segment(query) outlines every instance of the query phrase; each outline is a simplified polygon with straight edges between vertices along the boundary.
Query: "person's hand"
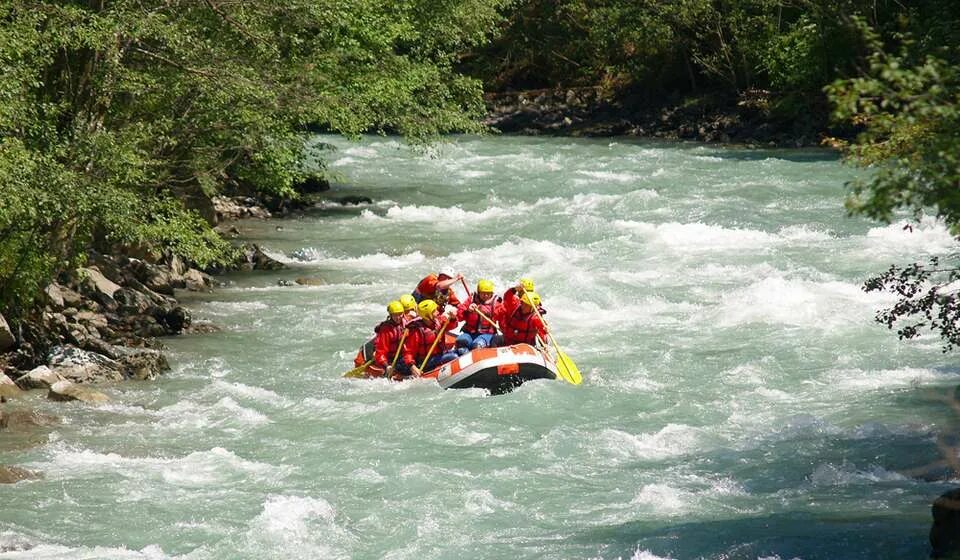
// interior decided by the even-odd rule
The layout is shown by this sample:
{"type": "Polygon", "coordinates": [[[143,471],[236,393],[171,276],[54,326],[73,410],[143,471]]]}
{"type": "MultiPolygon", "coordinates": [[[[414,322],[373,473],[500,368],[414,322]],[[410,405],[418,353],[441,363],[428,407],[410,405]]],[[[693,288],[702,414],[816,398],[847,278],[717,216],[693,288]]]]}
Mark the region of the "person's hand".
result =
{"type": "Polygon", "coordinates": [[[418,378],[422,376],[422,373],[418,366],[414,365],[412,365],[410,369],[413,376],[418,378]]]}
{"type": "Polygon", "coordinates": [[[516,293],[520,295],[524,294],[525,292],[524,288],[522,284],[523,283],[518,282],[515,288],[516,293]]]}
{"type": "Polygon", "coordinates": [[[447,314],[447,323],[456,321],[456,312],[452,311],[448,311],[447,314]]]}
{"type": "Polygon", "coordinates": [[[392,378],[394,373],[394,368],[392,365],[388,365],[385,370],[384,376],[390,378],[392,378]]]}
{"type": "Polygon", "coordinates": [[[464,279],[464,277],[462,273],[457,273],[456,276],[456,280],[460,280],[464,279]]]}
{"type": "Polygon", "coordinates": [[[479,308],[478,307],[475,303],[471,303],[468,309],[471,311],[475,311],[479,308]]]}

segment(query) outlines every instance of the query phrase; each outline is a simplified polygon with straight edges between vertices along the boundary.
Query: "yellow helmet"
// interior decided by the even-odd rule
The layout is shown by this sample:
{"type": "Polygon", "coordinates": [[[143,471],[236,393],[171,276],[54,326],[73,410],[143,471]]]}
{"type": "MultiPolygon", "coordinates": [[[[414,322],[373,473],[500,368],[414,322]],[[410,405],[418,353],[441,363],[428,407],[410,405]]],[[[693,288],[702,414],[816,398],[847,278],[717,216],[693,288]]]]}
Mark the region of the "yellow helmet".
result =
{"type": "Polygon", "coordinates": [[[530,291],[526,291],[521,298],[521,301],[531,306],[539,306],[541,301],[540,297],[537,293],[530,291]]]}
{"type": "Polygon", "coordinates": [[[432,300],[427,299],[420,302],[417,308],[418,310],[418,314],[421,318],[428,319],[432,318],[437,310],[438,306],[436,302],[432,300]]]}
{"type": "Polygon", "coordinates": [[[408,311],[417,308],[417,303],[415,299],[411,294],[405,294],[399,297],[399,301],[402,305],[404,311],[408,311]]]}
{"type": "Polygon", "coordinates": [[[387,310],[389,314],[399,314],[404,312],[404,307],[400,301],[390,301],[387,306],[387,310]]]}
{"type": "Polygon", "coordinates": [[[494,292],[495,287],[493,282],[486,279],[482,279],[478,281],[476,292],[490,293],[494,292]]]}
{"type": "Polygon", "coordinates": [[[529,278],[521,278],[519,282],[525,292],[533,292],[535,289],[535,285],[533,280],[529,278]]]}

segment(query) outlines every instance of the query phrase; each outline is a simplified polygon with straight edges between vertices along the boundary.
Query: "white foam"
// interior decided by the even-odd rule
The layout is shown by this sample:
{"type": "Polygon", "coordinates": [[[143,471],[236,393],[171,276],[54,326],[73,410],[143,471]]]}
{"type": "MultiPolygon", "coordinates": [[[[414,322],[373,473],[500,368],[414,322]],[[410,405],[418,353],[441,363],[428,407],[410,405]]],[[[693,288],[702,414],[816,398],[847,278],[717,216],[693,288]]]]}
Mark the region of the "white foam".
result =
{"type": "Polygon", "coordinates": [[[299,253],[304,262],[343,269],[362,270],[402,269],[425,262],[426,258],[420,251],[399,255],[389,255],[382,253],[378,253],[347,257],[343,256],[332,256],[319,249],[309,251],[303,250],[299,253]]]}
{"type": "Polygon", "coordinates": [[[668,248],[685,252],[711,252],[729,250],[760,249],[778,243],[778,236],[763,231],[733,228],[697,223],[686,224],[673,222],[658,224],[625,220],[614,220],[611,225],[624,231],[641,235],[650,241],[660,244],[668,248]]]}
{"type": "Polygon", "coordinates": [[[838,466],[828,463],[819,465],[810,476],[810,482],[815,486],[837,486],[860,485],[871,485],[881,482],[890,482],[908,480],[903,475],[888,471],[878,466],[873,466],[865,470],[856,469],[849,465],[838,466]]]}
{"type": "Polygon", "coordinates": [[[263,481],[279,473],[272,465],[242,459],[224,448],[216,447],[206,451],[195,452],[179,458],[155,457],[126,457],[116,453],[100,453],[89,450],[73,450],[60,445],[51,446],[52,457],[48,462],[32,464],[36,468],[43,471],[50,478],[72,478],[103,475],[107,473],[134,480],[154,480],[181,487],[205,487],[233,482],[249,477],[263,481]]]}
{"type": "Polygon", "coordinates": [[[864,250],[867,255],[875,258],[886,259],[896,256],[907,256],[911,258],[918,254],[942,254],[956,249],[956,241],[942,222],[926,217],[921,220],[918,225],[913,222],[901,221],[886,226],[871,228],[867,233],[864,240],[864,250]]]}
{"type": "Polygon", "coordinates": [[[897,369],[879,370],[847,369],[829,371],[826,376],[826,382],[831,386],[847,392],[866,392],[911,387],[921,384],[954,381],[960,378],[960,374],[938,371],[933,369],[905,367],[897,369]]]}
{"type": "Polygon", "coordinates": [[[634,181],[644,178],[642,176],[626,172],[596,171],[582,170],[578,170],[577,173],[589,177],[606,181],[621,182],[625,183],[634,181]]]}
{"type": "Polygon", "coordinates": [[[675,424],[669,424],[655,433],[644,433],[635,435],[619,430],[608,428],[599,433],[595,440],[604,452],[620,460],[631,459],[657,460],[684,455],[693,452],[702,448],[703,438],[700,430],[687,425],[675,424]]]}
{"type": "MultiPolygon", "coordinates": [[[[148,545],[139,551],[129,550],[124,547],[80,547],[74,548],[52,544],[38,544],[27,549],[0,552],[0,559],[5,560],[166,560],[173,557],[166,555],[158,545],[148,545]]],[[[0,540],[0,545],[4,544],[0,540]]]]}
{"type": "Polygon", "coordinates": [[[814,282],[802,280],[790,280],[780,277],[769,277],[755,282],[748,286],[724,294],[720,304],[713,314],[717,324],[724,327],[756,323],[779,324],[829,330],[845,326],[860,328],[870,324],[875,309],[889,300],[888,296],[863,292],[858,285],[839,282],[814,282]]]}
{"type": "Polygon", "coordinates": [[[303,496],[269,495],[264,503],[262,512],[252,521],[240,548],[255,553],[271,551],[279,557],[282,551],[284,557],[339,559],[350,557],[349,548],[355,540],[335,522],[336,510],[332,505],[322,498],[303,496]]]}
{"type": "Polygon", "coordinates": [[[495,513],[499,511],[504,511],[514,509],[516,505],[511,502],[498,499],[487,489],[480,489],[468,491],[465,497],[465,510],[472,515],[486,515],[495,513]]]}

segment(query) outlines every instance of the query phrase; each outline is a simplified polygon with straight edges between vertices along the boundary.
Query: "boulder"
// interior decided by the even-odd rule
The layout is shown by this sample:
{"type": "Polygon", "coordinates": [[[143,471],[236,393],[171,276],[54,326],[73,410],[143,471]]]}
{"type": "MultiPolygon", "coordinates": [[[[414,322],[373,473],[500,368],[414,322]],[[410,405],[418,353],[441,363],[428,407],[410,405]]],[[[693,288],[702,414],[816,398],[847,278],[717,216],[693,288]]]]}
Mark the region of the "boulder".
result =
{"type": "Polygon", "coordinates": [[[4,317],[0,314],[0,353],[13,347],[16,343],[16,338],[12,332],[4,317]]]}
{"type": "Polygon", "coordinates": [[[935,500],[932,506],[933,522],[929,537],[932,547],[931,558],[940,558],[955,559],[960,558],[960,488],[956,488],[945,493],[935,500]]]}
{"type": "Polygon", "coordinates": [[[64,379],[61,375],[55,372],[45,365],[41,365],[28,372],[24,375],[17,379],[16,383],[18,387],[24,390],[37,389],[48,389],[55,383],[64,379]]]}
{"type": "Polygon", "coordinates": [[[185,285],[183,279],[161,266],[153,265],[137,259],[130,259],[129,264],[137,280],[141,282],[148,288],[161,294],[165,294],[170,296],[174,296],[174,288],[180,287],[181,289],[185,285]]]}
{"type": "Polygon", "coordinates": [[[143,313],[154,303],[148,296],[134,289],[124,287],[118,290],[114,294],[114,298],[119,305],[118,312],[124,315],[131,315],[143,313]]]}
{"type": "Polygon", "coordinates": [[[120,364],[116,361],[101,354],[70,346],[58,346],[53,349],[48,357],[48,362],[54,372],[68,380],[80,383],[88,383],[102,381],[118,381],[124,378],[120,364]]]}
{"type": "Polygon", "coordinates": [[[41,478],[40,474],[19,467],[3,465],[0,465],[0,484],[10,484],[25,480],[33,480],[41,478]]]}
{"type": "Polygon", "coordinates": [[[35,411],[25,410],[14,410],[5,412],[0,409],[0,431],[15,431],[30,428],[51,426],[60,423],[60,418],[35,411]]]}
{"type": "Polygon", "coordinates": [[[112,298],[114,292],[120,288],[120,286],[104,276],[97,267],[80,268],[81,275],[84,279],[82,284],[91,294],[100,293],[112,298]]]}
{"type": "Polygon", "coordinates": [[[311,286],[318,286],[325,285],[326,282],[323,279],[314,277],[300,277],[295,279],[295,282],[300,285],[311,286]]]}
{"type": "Polygon", "coordinates": [[[196,269],[191,268],[184,273],[183,277],[186,289],[193,291],[207,291],[213,284],[213,279],[208,275],[196,269]]]}
{"type": "Polygon", "coordinates": [[[285,268],[284,264],[266,255],[258,245],[254,244],[246,244],[242,248],[239,265],[240,270],[276,270],[285,268]]]}
{"type": "Polygon", "coordinates": [[[98,391],[65,380],[58,382],[51,386],[48,395],[48,399],[56,401],[79,401],[96,404],[106,403],[110,400],[108,396],[98,391]]]}
{"type": "Polygon", "coordinates": [[[0,397],[6,398],[13,397],[17,397],[21,395],[22,391],[6,374],[0,373],[0,397]]]}
{"type": "Polygon", "coordinates": [[[144,348],[131,348],[120,346],[114,346],[114,351],[117,356],[117,360],[129,378],[140,380],[153,380],[163,373],[171,369],[165,356],[160,351],[144,348]]]}
{"type": "Polygon", "coordinates": [[[50,284],[45,288],[44,292],[50,305],[55,309],[61,309],[65,307],[65,302],[61,287],[56,282],[50,284]]]}
{"type": "Polygon", "coordinates": [[[60,296],[63,298],[64,306],[76,308],[80,306],[83,300],[82,296],[77,292],[69,288],[60,285],[59,292],[60,296]]]}

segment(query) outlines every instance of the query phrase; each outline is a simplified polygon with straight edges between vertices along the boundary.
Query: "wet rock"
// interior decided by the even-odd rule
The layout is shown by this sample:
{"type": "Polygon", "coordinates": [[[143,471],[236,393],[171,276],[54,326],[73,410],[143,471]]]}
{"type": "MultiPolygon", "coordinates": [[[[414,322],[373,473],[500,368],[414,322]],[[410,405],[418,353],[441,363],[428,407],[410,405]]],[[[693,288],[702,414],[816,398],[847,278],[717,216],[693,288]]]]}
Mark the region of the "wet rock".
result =
{"type": "Polygon", "coordinates": [[[12,332],[4,317],[0,314],[0,352],[5,351],[13,347],[16,343],[16,338],[12,332]]]}
{"type": "Polygon", "coordinates": [[[320,278],[310,277],[300,277],[295,280],[296,283],[300,285],[313,286],[320,286],[325,284],[324,280],[320,278]]]}
{"type": "Polygon", "coordinates": [[[240,270],[277,270],[285,268],[284,264],[279,262],[265,254],[261,248],[256,244],[247,244],[242,247],[239,264],[240,270]]]}
{"type": "Polygon", "coordinates": [[[259,205],[258,201],[251,197],[245,197],[241,196],[235,197],[217,196],[212,199],[214,209],[218,221],[233,220],[249,218],[258,218],[265,219],[271,217],[271,213],[266,209],[259,205]]]}
{"type": "Polygon", "coordinates": [[[197,322],[192,322],[189,328],[184,331],[197,334],[203,334],[221,332],[222,328],[208,321],[195,321],[197,322]]]}
{"type": "Polygon", "coordinates": [[[182,277],[178,277],[168,270],[160,266],[155,265],[136,259],[130,259],[130,267],[136,279],[148,288],[158,293],[173,296],[175,287],[184,287],[184,283],[182,277]]]}
{"type": "Polygon", "coordinates": [[[59,346],[52,349],[48,362],[52,370],[66,379],[78,383],[89,383],[101,381],[117,381],[123,379],[122,368],[118,362],[101,354],[70,346],[59,346]]]}
{"type": "Polygon", "coordinates": [[[164,355],[157,350],[142,348],[137,349],[118,346],[114,348],[118,362],[124,370],[127,377],[138,380],[152,380],[170,369],[169,363],[164,355]]]}
{"type": "Polygon", "coordinates": [[[364,196],[351,195],[333,199],[338,203],[342,205],[351,205],[368,204],[372,204],[373,202],[371,198],[364,196]]]}
{"type": "Polygon", "coordinates": [[[932,507],[933,521],[929,537],[932,547],[931,558],[940,558],[955,559],[960,558],[960,488],[956,488],[945,493],[935,500],[932,507]]]}
{"type": "Polygon", "coordinates": [[[213,281],[212,277],[196,269],[191,268],[184,273],[183,277],[186,289],[193,291],[208,291],[213,285],[213,281]]]}
{"type": "Polygon", "coordinates": [[[95,404],[105,403],[110,401],[108,396],[98,391],[67,381],[61,381],[52,385],[48,393],[48,399],[56,401],[80,401],[95,404]]]}
{"type": "Polygon", "coordinates": [[[22,395],[22,391],[6,374],[0,373],[0,397],[7,398],[14,397],[18,397],[22,395]]]}
{"type": "Polygon", "coordinates": [[[0,409],[0,430],[13,431],[22,431],[25,429],[51,426],[59,423],[60,419],[54,416],[30,410],[14,410],[5,412],[0,409]]]}
{"type": "Polygon", "coordinates": [[[153,308],[151,315],[156,321],[166,332],[160,334],[179,334],[190,325],[192,318],[188,310],[181,306],[171,308],[159,307],[153,308]]]}
{"type": "Polygon", "coordinates": [[[60,375],[52,370],[47,366],[43,365],[35,368],[17,379],[16,383],[18,387],[24,390],[37,389],[48,389],[54,384],[59,381],[66,380],[60,375]]]}
{"type": "Polygon", "coordinates": [[[0,465],[0,484],[10,484],[25,480],[33,480],[42,478],[40,474],[23,468],[12,466],[0,465]]]}

